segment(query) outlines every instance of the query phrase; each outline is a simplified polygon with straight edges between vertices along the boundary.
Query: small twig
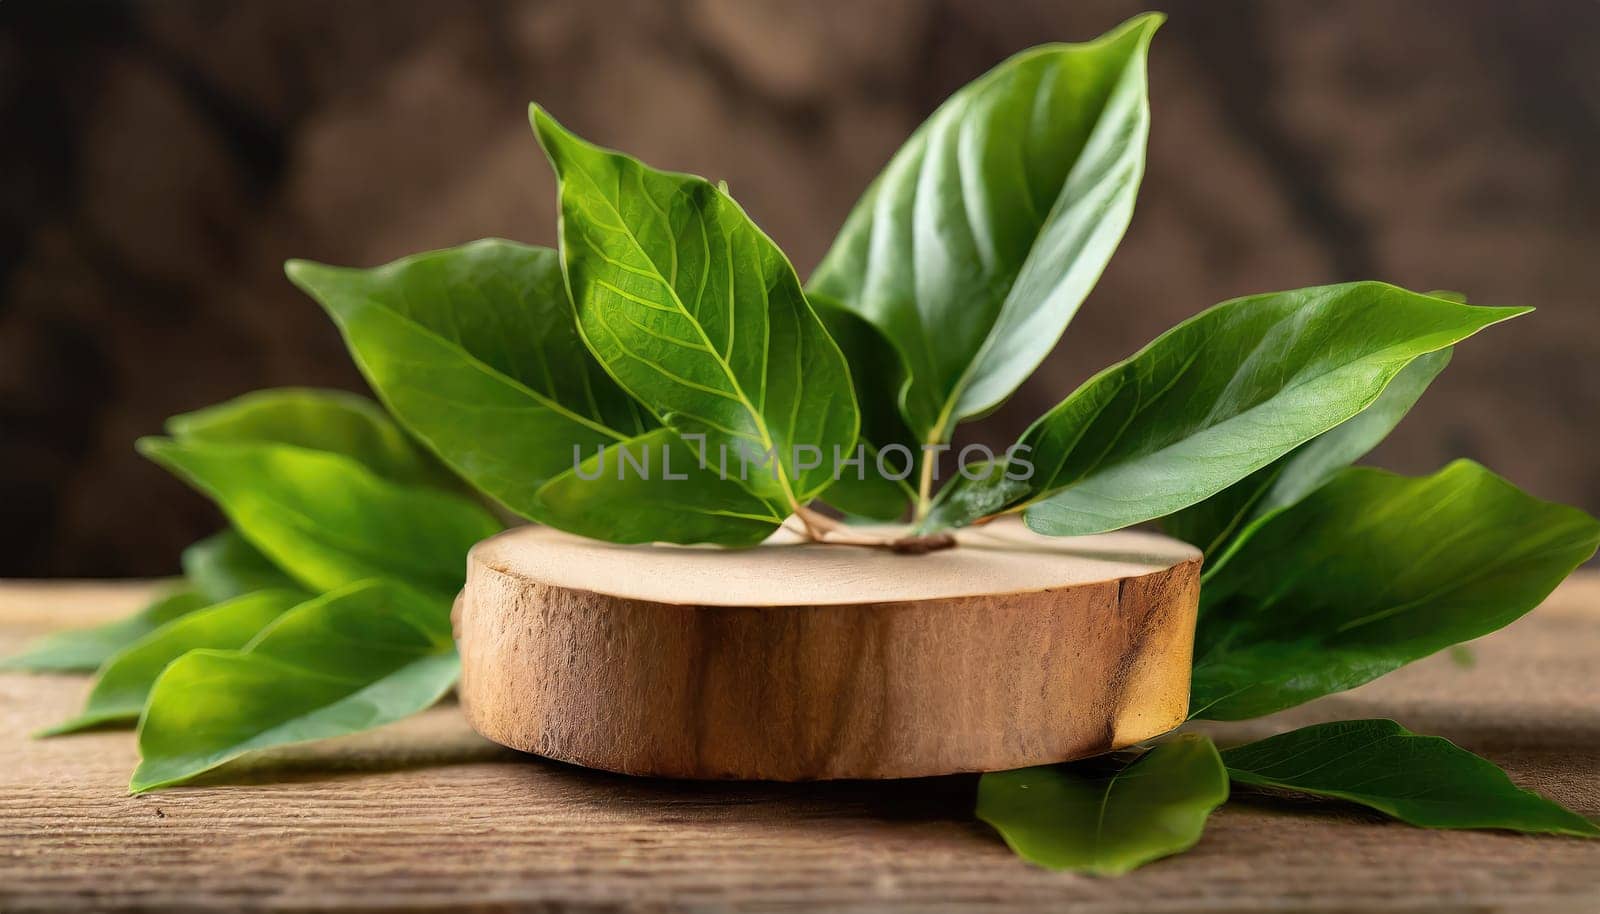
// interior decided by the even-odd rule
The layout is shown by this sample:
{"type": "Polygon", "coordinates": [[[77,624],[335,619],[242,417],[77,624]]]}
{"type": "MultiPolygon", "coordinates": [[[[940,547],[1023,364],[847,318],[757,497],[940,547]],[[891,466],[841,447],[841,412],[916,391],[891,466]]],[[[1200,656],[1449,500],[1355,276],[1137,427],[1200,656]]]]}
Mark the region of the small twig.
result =
{"type": "Polygon", "coordinates": [[[884,548],[903,554],[922,554],[954,547],[956,542],[953,536],[947,533],[924,535],[890,535],[864,532],[803,506],[796,509],[795,514],[805,527],[809,538],[821,544],[884,548]]]}
{"type": "Polygon", "coordinates": [[[803,534],[806,538],[821,542],[826,532],[826,528],[816,522],[820,520],[828,520],[825,516],[796,504],[793,517],[799,520],[803,528],[803,534]]]}
{"type": "Polygon", "coordinates": [[[936,456],[936,451],[925,451],[923,456],[914,514],[914,523],[920,523],[926,518],[932,507],[932,494],[933,476],[937,461],[936,456]]]}
{"type": "Polygon", "coordinates": [[[807,529],[802,521],[798,526],[791,526],[791,521],[798,521],[797,517],[792,515],[780,524],[780,528],[788,531],[806,539],[811,539],[808,528],[807,529]]]}
{"type": "Polygon", "coordinates": [[[888,544],[888,548],[898,553],[907,554],[923,554],[955,547],[957,542],[951,533],[940,533],[903,537],[893,540],[888,544]]]}

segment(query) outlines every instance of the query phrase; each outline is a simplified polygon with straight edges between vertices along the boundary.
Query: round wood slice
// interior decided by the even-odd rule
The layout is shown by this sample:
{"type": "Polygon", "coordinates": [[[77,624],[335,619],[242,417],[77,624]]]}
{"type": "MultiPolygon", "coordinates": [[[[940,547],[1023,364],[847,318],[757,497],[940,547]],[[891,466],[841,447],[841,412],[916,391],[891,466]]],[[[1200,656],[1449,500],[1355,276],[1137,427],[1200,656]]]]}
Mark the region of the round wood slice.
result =
{"type": "Polygon", "coordinates": [[[1142,741],[1177,726],[1186,716],[1201,555],[1186,544],[1150,533],[1124,532],[1077,538],[1040,537],[1012,520],[958,533],[959,547],[918,556],[779,538],[751,550],[609,545],[538,527],[514,529],[476,545],[454,619],[463,666],[460,694],[470,723],[484,736],[510,747],[594,768],[650,776],[784,780],[910,777],[1016,768],[1089,756],[1142,741]]]}

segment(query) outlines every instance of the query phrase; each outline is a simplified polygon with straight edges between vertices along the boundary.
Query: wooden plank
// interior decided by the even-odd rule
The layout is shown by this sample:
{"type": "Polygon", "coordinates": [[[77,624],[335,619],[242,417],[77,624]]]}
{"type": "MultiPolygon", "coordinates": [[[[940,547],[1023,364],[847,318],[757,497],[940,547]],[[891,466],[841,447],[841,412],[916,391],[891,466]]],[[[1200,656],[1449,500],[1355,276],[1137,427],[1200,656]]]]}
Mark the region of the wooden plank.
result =
{"type": "MultiPolygon", "coordinates": [[[[86,679],[3,674],[0,688],[0,910],[171,908],[376,909],[719,910],[788,907],[836,910],[1330,911],[1349,910],[1572,912],[1600,909],[1600,843],[1493,833],[1429,832],[1383,821],[1354,807],[1308,800],[1288,807],[1244,799],[1221,810],[1194,851],[1115,881],[1047,872],[1018,861],[970,814],[975,778],[787,785],[653,781],[603,774],[511,753],[476,737],[451,705],[379,732],[281,752],[229,773],[237,784],[176,789],[131,799],[123,791],[136,756],[130,734],[111,731],[36,743],[26,734],[75,710],[87,687],[86,679]]],[[[1218,729],[1225,735],[1255,734],[1318,720],[1389,715],[1418,731],[1446,735],[1506,766],[1515,780],[1592,815],[1600,813],[1600,680],[1594,673],[1595,644],[1600,644],[1600,577],[1590,572],[1571,581],[1528,619],[1475,645],[1472,669],[1437,656],[1364,688],[1264,721],[1218,729]]],[[[0,653],[54,627],[100,621],[137,606],[150,585],[0,583],[0,653]]]]}

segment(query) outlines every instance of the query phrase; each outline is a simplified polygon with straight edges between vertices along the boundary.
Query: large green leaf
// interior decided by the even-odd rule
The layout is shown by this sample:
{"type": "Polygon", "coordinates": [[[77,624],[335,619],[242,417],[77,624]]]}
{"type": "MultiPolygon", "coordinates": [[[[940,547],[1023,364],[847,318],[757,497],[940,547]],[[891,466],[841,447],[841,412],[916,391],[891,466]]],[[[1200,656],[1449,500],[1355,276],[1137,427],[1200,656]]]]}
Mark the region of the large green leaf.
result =
{"type": "Polygon", "coordinates": [[[460,668],[450,637],[449,601],[427,597],[390,582],[366,581],[302,604],[281,617],[244,650],[194,650],[170,664],[154,685],[138,731],[142,760],[129,786],[135,793],[177,783],[255,750],[352,733],[399,719],[432,706],[453,684],[460,668]]]}
{"type": "MultiPolygon", "coordinates": [[[[286,273],[333,316],[363,374],[393,414],[471,484],[522,516],[599,539],[640,536],[647,540],[697,542],[669,521],[644,530],[641,516],[627,523],[595,523],[594,503],[615,505],[619,497],[605,479],[590,484],[574,477],[573,468],[603,447],[638,446],[659,425],[608,376],[580,340],[555,251],[493,239],[410,257],[374,269],[349,269],[291,260],[286,273]],[[564,498],[545,504],[538,493],[548,483],[566,477],[554,487],[564,498]]],[[[738,487],[693,465],[673,469],[691,476],[693,482],[671,488],[672,503],[713,510],[738,495],[723,490],[738,487]],[[704,491],[705,503],[691,500],[704,491]]],[[[743,534],[714,528],[704,540],[720,543],[743,534]]],[[[644,507],[639,513],[670,521],[668,509],[644,507]]]]}
{"type": "Polygon", "coordinates": [[[140,451],[165,466],[218,503],[235,528],[270,559],[307,588],[320,593],[369,577],[389,577],[438,594],[453,595],[464,582],[466,553],[473,544],[501,529],[485,508],[464,497],[431,488],[397,483],[379,476],[347,456],[281,444],[223,443],[147,438],[139,440],[140,451]]]}
{"type": "Polygon", "coordinates": [[[218,405],[168,419],[168,434],[181,441],[280,443],[345,455],[354,459],[376,473],[397,482],[450,487],[456,485],[452,477],[428,453],[417,447],[378,405],[363,397],[343,391],[294,388],[255,391],[218,405]]]}
{"type": "MultiPolygon", "coordinates": [[[[1370,407],[1405,366],[1422,355],[1444,349],[1494,323],[1525,313],[1527,309],[1470,307],[1371,281],[1252,296],[1220,304],[1174,327],[1127,360],[1102,371],[1035,423],[1018,442],[1035,468],[1024,497],[1013,502],[1033,530],[1054,536],[1104,532],[1170,514],[1215,494],[1370,407]]],[[[937,523],[960,524],[976,519],[957,510],[940,510],[937,523]]]]}
{"type": "Polygon", "coordinates": [[[753,473],[741,483],[756,495],[790,508],[806,503],[830,484],[832,451],[853,448],[858,436],[858,414],[844,357],[808,303],[790,262],[726,192],[698,177],[655,170],[630,157],[599,148],[572,135],[536,105],[529,111],[533,127],[559,178],[561,258],[583,340],[620,385],[683,436],[704,436],[703,453],[715,464],[721,452],[773,454],[771,472],[753,473]]]}
{"type": "Polygon", "coordinates": [[[1007,398],[1047,355],[1104,269],[1130,220],[1144,165],[1149,122],[1145,69],[1149,42],[1163,17],[1146,14],[1087,44],[1051,44],[1020,53],[953,95],[917,131],[865,193],[809,283],[811,289],[838,299],[879,327],[904,355],[911,371],[900,401],[918,441],[946,442],[956,422],[989,411],[1007,398]]]}
{"type": "MultiPolygon", "coordinates": [[[[663,428],[612,446],[586,458],[583,463],[550,481],[539,491],[540,500],[563,519],[562,529],[581,535],[621,543],[643,543],[668,539],[683,543],[703,542],[728,546],[751,546],[765,540],[785,516],[741,487],[722,480],[720,467],[712,466],[710,472],[693,472],[700,457],[671,430],[663,428]]],[[[727,467],[728,479],[736,478],[740,469],[735,461],[727,467]]]]}
{"type": "Polygon", "coordinates": [[[217,603],[260,590],[297,586],[295,581],[234,530],[227,528],[188,547],[182,552],[181,562],[184,573],[191,586],[208,603],[217,603]]]}
{"type": "Polygon", "coordinates": [[[310,597],[297,590],[269,590],[243,596],[177,617],[111,657],[101,670],[81,714],[42,732],[46,736],[60,735],[109,724],[135,722],[142,710],[151,687],[166,666],[193,648],[241,648],[286,611],[310,597]]]}
{"type": "Polygon", "coordinates": [[[1535,499],[1471,461],[1457,461],[1431,477],[1409,478],[1367,468],[1348,469],[1295,505],[1251,525],[1222,559],[1222,566],[1202,590],[1191,698],[1193,716],[1218,720],[1256,717],[1365,683],[1416,659],[1504,627],[1540,603],[1568,573],[1592,555],[1600,541],[1600,523],[1577,509],[1535,499]]]}
{"type": "Polygon", "coordinates": [[[212,601],[193,590],[185,588],[158,598],[132,616],[97,626],[54,633],[32,641],[21,653],[0,660],[0,670],[23,670],[37,672],[92,672],[119,651],[175,619],[208,605],[212,601]]]}
{"type": "Polygon", "coordinates": [[[1600,837],[1600,827],[1582,816],[1536,794],[1516,787],[1500,768],[1444,739],[1414,734],[1392,720],[1377,719],[1327,723],[1303,728],[1222,752],[1222,759],[1233,782],[1340,799],[1364,805],[1416,826],[1459,829],[1504,829],[1524,832],[1600,837]]]}
{"type": "Polygon", "coordinates": [[[977,815],[996,829],[1018,855],[1041,866],[1105,875],[1120,875],[1151,861],[1187,850],[1200,839],[1207,817],[1228,798],[1228,778],[1216,749],[1206,737],[1190,733],[1163,743],[1123,768],[1102,761],[1038,767],[983,775],[979,785],[977,815]]]}
{"type": "Polygon", "coordinates": [[[359,368],[392,413],[461,475],[511,509],[529,517],[539,517],[535,492],[545,481],[574,466],[574,455],[645,432],[656,425],[611,381],[584,349],[573,323],[555,251],[488,238],[459,247],[416,255],[371,269],[343,268],[292,260],[285,267],[290,279],[326,309],[339,327],[359,368]]]}
{"type": "Polygon", "coordinates": [[[1161,521],[1165,532],[1201,547],[1208,557],[1216,557],[1253,520],[1291,505],[1312,492],[1338,471],[1355,462],[1379,444],[1407,414],[1434,379],[1448,365],[1453,350],[1445,349],[1420,356],[1399,373],[1374,403],[1353,418],[1306,443],[1226,489],[1161,521]]]}

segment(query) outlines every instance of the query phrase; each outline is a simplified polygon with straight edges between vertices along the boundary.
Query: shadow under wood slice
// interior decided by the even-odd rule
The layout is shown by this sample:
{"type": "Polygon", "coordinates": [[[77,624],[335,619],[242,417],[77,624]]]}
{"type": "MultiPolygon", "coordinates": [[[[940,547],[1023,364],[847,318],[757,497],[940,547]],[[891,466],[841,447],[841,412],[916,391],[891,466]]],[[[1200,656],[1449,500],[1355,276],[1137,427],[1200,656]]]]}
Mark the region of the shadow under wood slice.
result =
{"type": "Polygon", "coordinates": [[[1201,558],[1193,547],[1151,533],[1124,532],[1077,538],[1044,538],[1009,520],[959,534],[960,547],[922,557],[877,550],[777,541],[746,551],[603,544],[536,527],[514,529],[475,546],[454,621],[463,664],[460,695],[471,724],[485,736],[510,747],[594,768],[650,776],[782,780],[912,777],[1016,768],[1089,756],[1142,741],[1179,725],[1186,713],[1201,558]]]}

